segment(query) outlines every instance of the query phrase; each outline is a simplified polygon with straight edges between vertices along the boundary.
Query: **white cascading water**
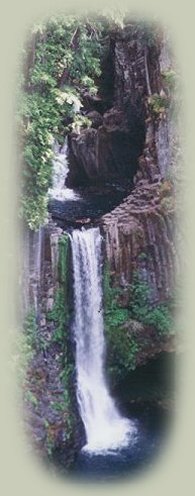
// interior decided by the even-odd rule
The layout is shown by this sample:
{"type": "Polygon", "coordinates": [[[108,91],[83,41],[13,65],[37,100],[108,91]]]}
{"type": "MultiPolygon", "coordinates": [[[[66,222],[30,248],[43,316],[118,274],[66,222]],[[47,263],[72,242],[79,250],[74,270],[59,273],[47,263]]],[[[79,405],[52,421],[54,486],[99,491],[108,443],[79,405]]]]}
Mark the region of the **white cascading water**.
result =
{"type": "Polygon", "coordinates": [[[76,344],[77,397],[80,413],[85,427],[87,442],[83,449],[92,452],[102,452],[116,449],[129,444],[130,436],[133,430],[132,424],[128,419],[121,417],[113,400],[109,393],[105,378],[104,371],[105,344],[103,326],[102,293],[101,254],[101,237],[99,228],[93,228],[85,230],[73,230],[71,237],[73,264],[74,290],[74,302],[75,314],[73,327],[76,344]]]}
{"type": "Polygon", "coordinates": [[[70,200],[77,200],[80,196],[71,189],[66,187],[65,184],[66,178],[69,171],[68,158],[68,147],[67,138],[66,138],[62,147],[61,148],[57,141],[54,141],[53,148],[54,156],[53,165],[52,188],[49,189],[49,196],[54,199],[61,201],[70,200]]]}

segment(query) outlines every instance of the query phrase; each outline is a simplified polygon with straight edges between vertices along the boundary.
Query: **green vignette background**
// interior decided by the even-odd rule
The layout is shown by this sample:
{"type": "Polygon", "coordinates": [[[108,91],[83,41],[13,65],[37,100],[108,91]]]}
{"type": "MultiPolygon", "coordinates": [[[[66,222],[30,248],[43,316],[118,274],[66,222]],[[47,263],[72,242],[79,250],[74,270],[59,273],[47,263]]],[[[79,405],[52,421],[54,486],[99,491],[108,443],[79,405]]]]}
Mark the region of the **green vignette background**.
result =
{"type": "MultiPolygon", "coordinates": [[[[54,494],[86,494],[92,492],[90,487],[74,485],[52,478],[49,474],[45,473],[37,460],[31,460],[25,450],[25,440],[22,440],[22,430],[18,425],[21,412],[18,403],[18,395],[14,368],[11,358],[14,341],[13,337],[20,317],[17,309],[19,305],[18,285],[20,241],[19,237],[18,208],[18,192],[21,186],[18,182],[17,159],[15,155],[15,130],[13,118],[15,99],[16,75],[19,53],[29,28],[37,19],[52,15],[57,11],[75,8],[82,11],[85,7],[95,10],[101,6],[105,7],[105,2],[96,1],[92,3],[81,1],[64,2],[56,0],[52,5],[47,1],[35,0],[32,5],[23,1],[17,1],[13,6],[7,5],[3,7],[1,33],[2,70],[1,75],[1,169],[2,177],[0,182],[1,192],[1,262],[2,266],[1,285],[1,312],[2,320],[1,333],[2,337],[1,354],[2,403],[1,412],[1,452],[3,464],[2,478],[3,494],[35,494],[39,496],[54,494]]],[[[183,309],[178,317],[186,334],[188,347],[185,358],[178,370],[178,393],[177,420],[173,437],[169,441],[161,460],[152,470],[132,481],[108,487],[93,485],[93,491],[99,493],[126,494],[145,495],[170,493],[175,492],[182,495],[189,490],[193,479],[193,443],[191,443],[194,427],[193,416],[194,402],[193,387],[194,367],[193,363],[194,353],[194,283],[193,279],[194,261],[194,194],[193,190],[194,176],[193,154],[194,128],[193,103],[194,99],[194,68],[192,68],[192,48],[194,44],[194,17],[192,2],[183,2],[179,4],[175,1],[171,3],[167,0],[162,3],[149,0],[147,2],[131,0],[122,4],[130,11],[137,12],[138,17],[144,15],[157,18],[172,31],[175,50],[182,73],[184,94],[184,125],[185,179],[182,193],[184,208],[183,218],[181,222],[187,237],[185,248],[187,252],[182,256],[185,260],[185,272],[183,276],[183,309]]],[[[107,2],[108,10],[115,2],[107,2]]]]}

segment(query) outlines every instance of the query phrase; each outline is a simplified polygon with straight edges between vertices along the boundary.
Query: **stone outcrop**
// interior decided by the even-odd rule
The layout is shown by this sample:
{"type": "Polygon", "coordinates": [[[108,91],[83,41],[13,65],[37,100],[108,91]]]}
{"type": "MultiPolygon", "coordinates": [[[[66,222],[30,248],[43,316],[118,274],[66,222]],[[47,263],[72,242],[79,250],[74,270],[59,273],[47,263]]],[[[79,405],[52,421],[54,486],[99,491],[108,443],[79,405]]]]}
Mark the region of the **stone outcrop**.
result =
{"type": "Polygon", "coordinates": [[[120,284],[123,288],[131,283],[135,272],[139,275],[140,279],[147,283],[150,289],[150,299],[151,303],[157,303],[161,301],[165,301],[171,296],[174,285],[174,278],[176,258],[176,252],[174,244],[174,230],[173,205],[169,183],[161,183],[160,180],[152,184],[147,180],[140,181],[136,186],[132,194],[127,197],[122,203],[111,212],[102,217],[102,227],[105,234],[105,250],[107,259],[109,263],[114,285],[120,284]]]}

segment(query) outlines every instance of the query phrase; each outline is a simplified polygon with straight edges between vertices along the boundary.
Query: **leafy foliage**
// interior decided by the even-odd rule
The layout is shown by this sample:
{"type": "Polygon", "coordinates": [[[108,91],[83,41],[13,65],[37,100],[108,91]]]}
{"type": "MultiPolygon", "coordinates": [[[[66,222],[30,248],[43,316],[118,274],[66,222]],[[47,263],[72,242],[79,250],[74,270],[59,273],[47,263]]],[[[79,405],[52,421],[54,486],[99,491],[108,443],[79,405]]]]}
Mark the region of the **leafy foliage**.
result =
{"type": "Polygon", "coordinates": [[[69,239],[67,234],[64,234],[59,240],[58,248],[59,250],[58,275],[60,283],[59,287],[56,291],[54,304],[53,308],[47,315],[47,319],[54,322],[55,326],[55,331],[53,337],[53,341],[61,344],[63,343],[64,354],[66,358],[67,352],[67,334],[66,332],[69,319],[68,296],[68,289],[67,285],[68,275],[68,251],[69,239]]]}
{"type": "Polygon", "coordinates": [[[47,315],[47,319],[51,324],[51,330],[49,323],[47,336],[42,335],[41,330],[37,324],[36,311],[31,308],[24,322],[24,331],[22,334],[22,342],[20,339],[20,368],[19,372],[24,391],[24,400],[29,410],[40,416],[41,404],[45,399],[45,389],[39,386],[43,380],[50,395],[49,405],[44,410],[43,418],[44,428],[44,446],[42,446],[49,459],[51,459],[58,443],[58,430],[60,430],[64,444],[72,443],[75,435],[75,427],[76,421],[74,411],[72,404],[72,388],[71,379],[73,371],[73,365],[68,348],[68,322],[69,318],[68,297],[68,253],[69,239],[66,234],[59,239],[59,257],[58,274],[59,286],[56,291],[53,308],[47,315]],[[46,373],[42,351],[47,343],[49,355],[53,355],[53,350],[55,350],[55,356],[58,360],[55,374],[58,374],[58,382],[61,388],[56,387],[53,391],[49,384],[51,380],[50,375],[46,373]],[[34,366],[37,356],[40,364],[40,370],[34,366]],[[55,419],[56,424],[54,423],[53,418],[55,419]]]}
{"type": "Polygon", "coordinates": [[[169,100],[167,96],[163,94],[164,95],[162,95],[155,93],[154,94],[148,97],[148,105],[152,113],[155,117],[160,117],[164,114],[165,110],[169,107],[169,100]]]}
{"type": "Polygon", "coordinates": [[[117,380],[136,367],[137,356],[141,350],[140,345],[140,340],[136,338],[137,330],[141,329],[141,326],[152,327],[156,330],[158,334],[162,336],[171,333],[173,325],[172,310],[171,305],[161,304],[152,307],[149,300],[149,288],[147,284],[139,279],[138,274],[135,274],[130,288],[129,298],[127,303],[126,308],[121,307],[120,298],[123,291],[120,287],[112,287],[110,277],[110,272],[108,263],[106,263],[104,269],[104,292],[105,314],[105,329],[107,344],[109,352],[107,358],[109,371],[113,381],[117,380]],[[128,327],[132,329],[130,333],[128,327]]]}
{"type": "Polygon", "coordinates": [[[167,334],[170,332],[173,325],[173,321],[170,310],[168,305],[164,304],[160,304],[152,307],[149,301],[149,289],[148,285],[140,280],[137,274],[135,274],[134,277],[130,292],[130,301],[129,306],[130,314],[133,319],[137,320],[147,326],[153,326],[157,330],[159,334],[167,334]]]}
{"type": "Polygon", "coordinates": [[[107,357],[108,365],[108,370],[112,378],[112,381],[118,380],[126,371],[134,368],[135,358],[138,347],[134,340],[129,335],[123,327],[123,324],[129,319],[129,309],[120,307],[118,302],[118,298],[121,292],[121,288],[115,288],[111,286],[109,265],[106,262],[104,269],[104,281],[103,279],[104,293],[105,313],[104,317],[107,345],[109,352],[107,357]]]}
{"type": "Polygon", "coordinates": [[[24,217],[31,229],[37,229],[45,220],[47,216],[47,191],[51,184],[52,160],[53,155],[52,144],[55,138],[62,142],[67,131],[76,126],[91,125],[87,120],[78,119],[77,113],[82,105],[81,100],[84,92],[95,94],[97,90],[96,81],[100,74],[100,58],[101,46],[98,41],[102,27],[99,21],[95,23],[88,19],[83,19],[71,16],[51,18],[49,22],[34,27],[31,34],[31,38],[26,47],[24,57],[24,76],[20,82],[21,87],[18,114],[18,122],[20,131],[23,168],[23,193],[21,209],[24,217]]]}
{"type": "Polygon", "coordinates": [[[65,334],[67,321],[67,315],[65,302],[64,293],[64,289],[60,288],[56,291],[56,292],[54,304],[53,308],[49,313],[48,311],[47,318],[48,320],[54,322],[55,326],[55,330],[53,336],[53,342],[55,342],[62,343],[65,338],[65,334]]]}
{"type": "Polygon", "coordinates": [[[28,346],[32,349],[36,349],[38,342],[38,328],[36,320],[36,314],[34,308],[31,308],[28,313],[25,319],[24,324],[24,330],[26,338],[26,342],[28,346]]]}

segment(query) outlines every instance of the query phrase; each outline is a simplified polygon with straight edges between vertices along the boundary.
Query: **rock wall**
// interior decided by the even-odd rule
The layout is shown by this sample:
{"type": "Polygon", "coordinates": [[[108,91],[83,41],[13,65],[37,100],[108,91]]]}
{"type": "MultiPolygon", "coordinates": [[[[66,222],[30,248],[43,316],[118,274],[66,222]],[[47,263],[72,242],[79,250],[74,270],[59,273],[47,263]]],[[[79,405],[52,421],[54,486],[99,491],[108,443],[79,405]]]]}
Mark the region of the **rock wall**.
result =
{"type": "Polygon", "coordinates": [[[49,299],[51,296],[51,291],[56,290],[57,278],[58,256],[59,256],[58,249],[58,243],[62,230],[50,222],[46,227],[42,227],[37,231],[32,231],[27,228],[24,229],[23,236],[23,274],[22,281],[23,305],[22,305],[24,314],[28,312],[31,307],[35,309],[37,315],[40,313],[41,309],[49,307],[49,299]],[[45,272],[47,267],[49,267],[50,277],[50,284],[54,289],[48,288],[48,296],[45,292],[46,282],[47,278],[45,272]]]}
{"type": "Polygon", "coordinates": [[[26,232],[26,239],[35,242],[26,244],[25,249],[26,259],[30,261],[29,268],[25,273],[25,285],[28,290],[25,309],[26,318],[24,324],[25,336],[31,355],[27,368],[23,391],[24,397],[24,419],[30,442],[37,453],[48,461],[53,461],[56,465],[68,468],[81,444],[82,428],[75,395],[74,359],[72,349],[72,339],[69,332],[69,266],[69,240],[67,235],[53,223],[49,221],[49,224],[43,227],[41,233],[26,232]],[[28,330],[30,324],[30,335],[28,330]]]}
{"type": "Polygon", "coordinates": [[[150,289],[150,300],[153,304],[167,300],[172,294],[174,286],[174,280],[176,257],[176,253],[174,239],[174,207],[170,198],[171,192],[167,184],[167,188],[162,186],[161,182],[151,183],[147,180],[142,180],[137,185],[132,194],[110,213],[102,217],[102,227],[105,234],[105,246],[106,256],[109,263],[114,285],[119,285],[124,288],[132,282],[135,272],[139,275],[140,280],[146,282],[150,289]]]}
{"type": "Polygon", "coordinates": [[[144,123],[136,136],[135,129],[130,127],[126,114],[119,108],[113,107],[105,113],[102,118],[102,124],[97,128],[92,127],[81,131],[80,134],[72,133],[69,140],[69,157],[70,169],[67,180],[67,185],[72,187],[104,180],[125,177],[132,179],[136,170],[138,157],[142,146],[144,133],[144,123]]]}
{"type": "MultiPolygon", "coordinates": [[[[138,165],[138,157],[142,154],[145,137],[145,118],[146,112],[145,99],[150,93],[159,90],[159,70],[158,49],[155,44],[151,48],[143,38],[143,33],[134,25],[110,34],[110,43],[112,47],[110,53],[112,72],[112,87],[109,80],[110,95],[112,95],[112,101],[101,87],[99,100],[103,99],[102,106],[97,107],[97,99],[91,99],[91,108],[87,107],[86,116],[91,119],[92,127],[70,135],[69,140],[70,156],[69,154],[70,168],[67,184],[72,186],[96,180],[112,179],[114,177],[124,177],[132,179],[138,165]]],[[[107,84],[107,79],[102,76],[103,84],[107,84]]]]}
{"type": "Polygon", "coordinates": [[[115,48],[117,71],[115,101],[129,97],[130,102],[136,106],[136,97],[145,105],[145,141],[142,152],[139,157],[137,171],[134,177],[134,189],[129,197],[109,214],[102,217],[102,226],[105,237],[105,252],[111,268],[114,284],[127,285],[131,283],[135,272],[139,275],[140,280],[146,282],[150,290],[150,301],[154,304],[168,300],[173,292],[177,258],[174,236],[174,210],[173,187],[169,180],[169,174],[174,163],[173,144],[176,133],[175,125],[172,120],[167,96],[165,92],[162,73],[171,67],[169,52],[165,40],[161,37],[157,46],[149,49],[135,32],[130,42],[127,38],[117,40],[115,48]],[[157,108],[152,105],[158,102],[157,108]]]}

